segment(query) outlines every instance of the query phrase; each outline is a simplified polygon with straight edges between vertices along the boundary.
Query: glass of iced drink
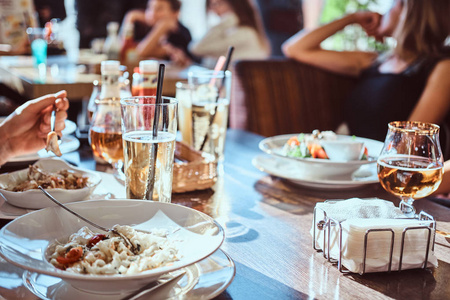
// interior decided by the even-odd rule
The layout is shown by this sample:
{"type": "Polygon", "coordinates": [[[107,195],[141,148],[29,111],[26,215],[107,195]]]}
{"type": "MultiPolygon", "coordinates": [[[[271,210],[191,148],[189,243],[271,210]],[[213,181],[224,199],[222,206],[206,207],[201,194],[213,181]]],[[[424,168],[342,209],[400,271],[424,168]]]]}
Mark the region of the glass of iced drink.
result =
{"type": "Polygon", "coordinates": [[[229,72],[206,70],[208,71],[201,71],[189,72],[188,77],[188,85],[180,86],[176,93],[184,96],[180,104],[180,127],[182,135],[182,141],[193,147],[197,150],[204,151],[213,155],[220,163],[224,158],[224,149],[228,119],[231,85],[231,72],[229,72]],[[184,91],[178,90],[184,87],[184,91]]]}
{"type": "Polygon", "coordinates": [[[153,201],[167,202],[171,201],[175,140],[177,128],[177,109],[178,101],[174,98],[162,97],[162,103],[156,104],[156,96],[143,96],[141,97],[133,97],[121,99],[122,121],[122,133],[124,153],[124,167],[127,198],[132,199],[155,200],[153,201]]]}
{"type": "Polygon", "coordinates": [[[38,70],[39,78],[44,81],[46,76],[47,58],[47,50],[48,46],[47,41],[48,34],[45,28],[31,28],[31,27],[26,30],[31,46],[31,50],[33,59],[33,63],[34,67],[38,70]]]}

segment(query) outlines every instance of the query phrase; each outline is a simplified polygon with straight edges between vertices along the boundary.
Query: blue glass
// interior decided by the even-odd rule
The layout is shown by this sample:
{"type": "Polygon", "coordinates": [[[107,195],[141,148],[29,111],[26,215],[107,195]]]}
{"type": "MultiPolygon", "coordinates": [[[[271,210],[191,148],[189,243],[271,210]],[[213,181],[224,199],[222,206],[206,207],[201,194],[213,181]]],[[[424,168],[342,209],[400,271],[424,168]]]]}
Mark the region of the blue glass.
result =
{"type": "Polygon", "coordinates": [[[34,60],[34,66],[37,67],[41,64],[42,64],[46,65],[47,57],[47,42],[44,40],[39,38],[32,41],[31,44],[32,55],[34,60]]]}

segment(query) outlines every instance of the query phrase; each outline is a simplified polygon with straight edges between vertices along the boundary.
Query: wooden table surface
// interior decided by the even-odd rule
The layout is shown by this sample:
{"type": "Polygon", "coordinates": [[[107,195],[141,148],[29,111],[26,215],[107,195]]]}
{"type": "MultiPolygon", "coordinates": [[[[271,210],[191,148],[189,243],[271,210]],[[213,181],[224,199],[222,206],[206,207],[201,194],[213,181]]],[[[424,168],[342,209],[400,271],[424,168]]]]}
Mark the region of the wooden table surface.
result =
{"type": "MultiPolygon", "coordinates": [[[[408,270],[400,272],[344,275],[339,272],[336,266],[326,261],[321,253],[313,250],[310,231],[315,203],[330,199],[344,199],[352,197],[377,197],[396,201],[377,184],[366,185],[360,188],[348,190],[335,190],[311,189],[298,186],[281,179],[272,177],[257,170],[251,163],[252,159],[261,153],[258,148],[258,143],[262,137],[243,131],[229,130],[227,137],[224,167],[224,173],[213,189],[189,193],[174,195],[172,202],[198,209],[215,218],[225,229],[227,238],[221,248],[231,256],[236,264],[236,276],[230,286],[216,299],[408,299],[450,299],[450,287],[448,283],[450,270],[450,244],[441,236],[436,236],[435,252],[439,262],[439,267],[432,270],[408,270]]],[[[437,225],[438,229],[450,231],[450,209],[426,199],[415,202],[416,209],[422,209],[431,214],[438,220],[437,225]]],[[[89,147],[85,147],[64,157],[84,168],[96,169],[89,147]]],[[[9,286],[0,280],[0,294],[13,294],[30,299],[36,299],[24,287],[9,286]]],[[[7,171],[8,167],[3,167],[0,171],[7,171]]]]}
{"type": "MultiPolygon", "coordinates": [[[[67,56],[49,56],[47,63],[47,74],[44,80],[40,79],[37,71],[32,65],[32,60],[31,56],[0,56],[0,82],[26,99],[32,99],[64,89],[67,91],[69,96],[72,101],[78,101],[91,95],[93,87],[93,80],[100,80],[100,75],[92,72],[94,69],[98,72],[99,68],[92,68],[84,65],[69,63],[67,56]]],[[[165,79],[163,87],[163,94],[167,96],[175,96],[175,82],[182,80],[187,80],[187,75],[189,71],[202,67],[197,66],[181,67],[166,63],[166,70],[165,79]]],[[[86,58],[79,63],[87,63],[86,58]]],[[[98,65],[102,61],[94,61],[98,65]]],[[[133,70],[129,70],[131,76],[133,70]]]]}

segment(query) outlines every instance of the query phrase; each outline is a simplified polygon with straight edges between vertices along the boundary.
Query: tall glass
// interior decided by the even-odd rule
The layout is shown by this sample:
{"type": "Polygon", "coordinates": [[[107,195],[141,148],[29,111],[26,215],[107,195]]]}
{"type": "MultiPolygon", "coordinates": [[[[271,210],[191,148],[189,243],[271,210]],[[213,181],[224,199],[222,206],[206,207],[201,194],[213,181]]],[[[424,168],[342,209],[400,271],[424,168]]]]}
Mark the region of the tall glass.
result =
{"type": "Polygon", "coordinates": [[[42,80],[44,80],[46,76],[47,60],[47,50],[48,46],[47,41],[47,32],[45,28],[31,28],[31,27],[27,29],[27,34],[31,45],[31,49],[32,53],[34,67],[38,70],[39,78],[42,80]]]}
{"type": "Polygon", "coordinates": [[[175,98],[163,97],[161,104],[156,104],[156,96],[144,96],[138,97],[123,98],[121,101],[122,115],[122,126],[124,149],[126,188],[127,198],[134,199],[152,200],[163,202],[171,202],[175,140],[177,128],[177,108],[178,102],[175,98]]]}
{"type": "Polygon", "coordinates": [[[93,114],[89,135],[89,141],[93,151],[94,156],[98,157],[112,165],[114,169],[115,175],[119,178],[125,180],[121,170],[123,165],[123,149],[121,125],[121,115],[120,102],[115,99],[109,99],[107,100],[99,100],[97,103],[96,109],[93,114]]]}
{"type": "Polygon", "coordinates": [[[428,123],[406,121],[389,122],[388,131],[383,148],[377,162],[378,166],[378,177],[383,188],[401,199],[400,207],[405,216],[412,217],[416,214],[413,205],[413,201],[428,196],[436,190],[442,181],[443,169],[443,158],[439,140],[439,126],[428,123]]]}
{"type": "Polygon", "coordinates": [[[215,71],[210,70],[204,71],[189,72],[188,77],[189,85],[183,85],[180,83],[177,88],[177,95],[183,98],[180,102],[180,125],[183,141],[198,150],[207,152],[213,155],[220,163],[224,158],[224,149],[228,119],[231,85],[231,72],[215,71]]]}

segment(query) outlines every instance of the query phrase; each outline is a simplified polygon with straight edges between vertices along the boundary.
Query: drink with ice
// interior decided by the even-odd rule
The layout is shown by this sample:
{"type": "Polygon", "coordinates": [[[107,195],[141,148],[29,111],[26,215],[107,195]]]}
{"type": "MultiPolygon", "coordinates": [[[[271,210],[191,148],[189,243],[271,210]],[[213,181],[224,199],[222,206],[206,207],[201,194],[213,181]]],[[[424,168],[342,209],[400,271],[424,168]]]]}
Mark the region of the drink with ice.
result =
{"type": "Polygon", "coordinates": [[[127,198],[134,199],[151,200],[163,202],[171,202],[175,139],[177,127],[177,100],[173,98],[163,97],[162,103],[156,103],[156,96],[150,97],[134,97],[121,99],[123,141],[124,145],[124,163],[126,188],[127,198]],[[158,112],[158,117],[155,117],[158,112]]]}
{"type": "Polygon", "coordinates": [[[212,154],[219,161],[223,161],[223,157],[226,135],[229,107],[229,101],[231,76],[229,72],[222,72],[204,71],[189,74],[189,85],[183,85],[179,84],[177,87],[177,96],[180,102],[180,130],[182,134],[182,140],[196,149],[212,154]],[[223,80],[223,86],[221,86],[223,80]]]}
{"type": "Polygon", "coordinates": [[[154,177],[153,196],[153,200],[163,202],[170,202],[171,198],[173,165],[175,142],[175,134],[167,132],[159,132],[157,138],[154,139],[151,131],[137,131],[124,134],[124,138],[125,152],[124,150],[127,198],[132,199],[145,199],[147,188],[147,184],[150,168],[155,165],[154,177]],[[156,155],[152,152],[156,150],[156,155]],[[154,157],[156,161],[152,161],[154,157]]]}
{"type": "Polygon", "coordinates": [[[33,55],[34,65],[35,67],[39,67],[42,63],[45,67],[47,60],[47,42],[43,39],[38,38],[38,39],[33,40],[31,43],[32,57],[33,55]]]}

